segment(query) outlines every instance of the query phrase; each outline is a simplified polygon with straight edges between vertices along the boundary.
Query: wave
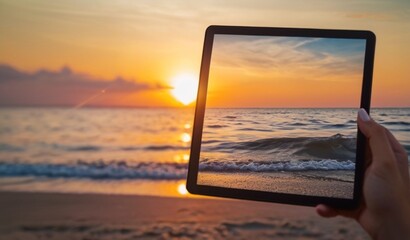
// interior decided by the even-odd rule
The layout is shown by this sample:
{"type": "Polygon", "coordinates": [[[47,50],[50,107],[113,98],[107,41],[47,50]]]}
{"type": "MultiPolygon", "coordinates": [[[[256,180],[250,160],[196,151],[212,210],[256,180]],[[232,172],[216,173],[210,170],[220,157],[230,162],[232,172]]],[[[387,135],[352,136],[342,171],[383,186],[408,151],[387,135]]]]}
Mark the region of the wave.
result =
{"type": "Polygon", "coordinates": [[[217,124],[213,125],[208,125],[205,127],[212,128],[223,128],[228,126],[224,125],[220,125],[217,124]]]}
{"type": "Polygon", "coordinates": [[[348,124],[327,124],[329,125],[325,125],[321,128],[327,129],[332,128],[344,128],[348,127],[348,124]]]}
{"type": "Polygon", "coordinates": [[[147,146],[142,149],[147,150],[156,151],[171,150],[186,150],[190,148],[186,146],[182,146],[166,145],[150,145],[152,146],[147,146]]]}
{"type": "Polygon", "coordinates": [[[124,161],[111,161],[107,163],[102,161],[86,162],[80,160],[73,164],[60,164],[38,163],[19,163],[15,162],[11,163],[0,163],[0,176],[5,177],[28,176],[57,178],[79,178],[94,179],[109,180],[132,179],[168,180],[184,179],[186,176],[187,168],[187,164],[177,163],[157,163],[145,162],[133,164],[130,164],[124,161]]]}
{"type": "Polygon", "coordinates": [[[65,149],[68,151],[98,151],[102,150],[102,147],[89,145],[85,145],[81,146],[67,147],[65,149]]]}
{"type": "Polygon", "coordinates": [[[233,150],[239,150],[252,152],[253,151],[263,151],[268,153],[281,152],[287,152],[295,156],[308,158],[331,159],[354,159],[356,146],[356,138],[346,136],[339,134],[337,134],[330,137],[312,137],[282,138],[273,138],[259,139],[254,141],[238,142],[224,142],[212,147],[204,147],[203,150],[210,151],[233,152],[233,150]]]}
{"type": "Polygon", "coordinates": [[[4,143],[0,143],[0,152],[20,152],[24,151],[24,148],[17,146],[12,145],[4,143]]]}
{"type": "Polygon", "coordinates": [[[269,129],[265,129],[249,128],[241,128],[237,130],[242,131],[252,131],[267,132],[271,132],[273,131],[269,129]]]}
{"type": "Polygon", "coordinates": [[[218,140],[205,140],[201,142],[203,143],[201,144],[210,144],[222,142],[218,140]]]}
{"type": "Polygon", "coordinates": [[[326,160],[303,160],[295,161],[273,162],[207,162],[199,164],[199,168],[201,171],[218,172],[265,172],[288,171],[297,171],[326,170],[355,170],[355,163],[349,160],[345,161],[339,161],[332,159],[328,159],[326,160]]]}
{"type": "MultiPolygon", "coordinates": [[[[93,145],[72,145],[50,144],[46,144],[41,147],[49,148],[50,149],[63,151],[70,152],[89,152],[112,151],[156,151],[179,150],[188,150],[189,148],[188,146],[170,145],[162,145],[124,146],[112,147],[93,145]]],[[[30,148],[24,147],[12,145],[4,143],[0,143],[0,152],[23,152],[30,148]]]]}
{"type": "MultiPolygon", "coordinates": [[[[183,163],[158,163],[146,162],[131,164],[124,161],[112,161],[107,163],[102,161],[86,162],[80,160],[72,164],[30,163],[20,163],[16,162],[8,163],[0,163],[0,177],[26,177],[69,178],[103,180],[143,179],[150,180],[177,180],[186,178],[187,170],[187,164],[183,163]]],[[[287,171],[306,171],[317,170],[321,171],[336,170],[354,170],[355,165],[353,161],[339,161],[330,159],[317,161],[313,160],[285,161],[281,162],[255,162],[251,161],[241,162],[212,162],[204,160],[199,164],[200,171],[213,172],[264,172],[287,171]]]]}
{"type": "Polygon", "coordinates": [[[390,121],[386,122],[382,122],[382,124],[391,125],[397,125],[410,126],[410,122],[400,121],[390,121]]]}
{"type": "Polygon", "coordinates": [[[297,122],[293,122],[295,123],[286,123],[287,126],[305,126],[308,124],[297,122]]]}

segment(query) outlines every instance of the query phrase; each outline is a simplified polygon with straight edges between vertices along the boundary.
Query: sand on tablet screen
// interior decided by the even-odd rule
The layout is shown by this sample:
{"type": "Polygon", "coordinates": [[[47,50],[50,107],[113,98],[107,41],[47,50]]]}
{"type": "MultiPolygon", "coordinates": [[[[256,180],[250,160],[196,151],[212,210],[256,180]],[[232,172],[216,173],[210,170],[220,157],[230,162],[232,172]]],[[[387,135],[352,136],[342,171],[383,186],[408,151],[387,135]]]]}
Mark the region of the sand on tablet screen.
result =
{"type": "Polygon", "coordinates": [[[209,73],[206,103],[198,168],[197,184],[201,185],[270,192],[348,199],[352,199],[354,190],[357,127],[355,119],[360,104],[366,44],[366,39],[240,35],[214,34],[209,73]]]}

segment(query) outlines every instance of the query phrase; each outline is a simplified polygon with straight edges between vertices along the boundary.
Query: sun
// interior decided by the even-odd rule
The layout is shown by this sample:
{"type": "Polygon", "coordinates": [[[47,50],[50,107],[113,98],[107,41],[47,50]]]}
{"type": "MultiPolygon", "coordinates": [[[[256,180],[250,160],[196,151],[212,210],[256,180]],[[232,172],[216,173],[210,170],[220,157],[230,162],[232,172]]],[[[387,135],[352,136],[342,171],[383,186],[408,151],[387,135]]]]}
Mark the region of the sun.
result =
{"type": "Polygon", "coordinates": [[[191,74],[180,74],[171,79],[171,84],[172,88],[171,93],[175,99],[185,105],[189,105],[191,103],[196,99],[198,86],[198,79],[195,75],[191,74]]]}

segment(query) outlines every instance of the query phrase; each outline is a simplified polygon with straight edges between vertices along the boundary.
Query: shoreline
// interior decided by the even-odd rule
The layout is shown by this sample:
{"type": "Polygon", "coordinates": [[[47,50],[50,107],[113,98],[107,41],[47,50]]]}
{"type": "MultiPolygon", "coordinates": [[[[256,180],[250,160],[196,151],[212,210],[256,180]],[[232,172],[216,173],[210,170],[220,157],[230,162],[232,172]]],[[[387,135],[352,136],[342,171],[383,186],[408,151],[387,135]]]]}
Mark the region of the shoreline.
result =
{"type": "Polygon", "coordinates": [[[46,179],[33,177],[2,177],[0,180],[0,192],[19,192],[42,193],[47,193],[88,194],[121,195],[161,196],[166,197],[178,197],[182,195],[188,195],[180,192],[180,188],[185,189],[185,179],[179,180],[146,180],[142,179],[130,180],[97,181],[88,179],[78,179],[72,178],[68,179],[60,178],[51,178],[46,179]]]}
{"type": "Polygon", "coordinates": [[[212,198],[182,198],[130,195],[52,193],[0,192],[0,236],[5,239],[153,239],[185,238],[192,239],[248,239],[252,238],[265,239],[369,239],[367,235],[354,221],[340,217],[332,219],[324,219],[316,215],[314,208],[261,202],[212,198]]]}

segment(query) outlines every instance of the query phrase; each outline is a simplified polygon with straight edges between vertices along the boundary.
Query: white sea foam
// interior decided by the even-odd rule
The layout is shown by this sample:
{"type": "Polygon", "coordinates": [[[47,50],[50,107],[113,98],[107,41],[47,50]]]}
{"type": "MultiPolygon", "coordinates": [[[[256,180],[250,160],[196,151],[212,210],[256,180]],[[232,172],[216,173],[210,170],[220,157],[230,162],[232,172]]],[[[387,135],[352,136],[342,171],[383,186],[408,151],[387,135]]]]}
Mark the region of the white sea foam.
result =
{"type": "Polygon", "coordinates": [[[186,177],[187,164],[175,163],[140,163],[132,165],[128,164],[124,161],[113,161],[106,163],[101,161],[91,162],[78,161],[74,164],[68,164],[30,163],[0,163],[0,176],[31,176],[55,178],[82,178],[107,180],[124,179],[142,179],[163,180],[182,179],[186,177]]]}
{"type": "Polygon", "coordinates": [[[263,172],[286,171],[299,171],[320,170],[324,171],[329,170],[355,170],[355,163],[349,160],[345,161],[339,161],[331,159],[326,160],[319,160],[297,161],[275,162],[266,163],[262,162],[246,162],[240,163],[226,162],[213,162],[201,163],[199,167],[200,171],[232,172],[263,172]]]}

